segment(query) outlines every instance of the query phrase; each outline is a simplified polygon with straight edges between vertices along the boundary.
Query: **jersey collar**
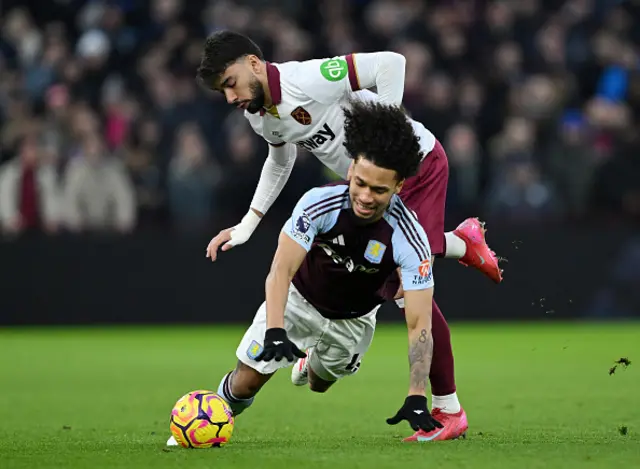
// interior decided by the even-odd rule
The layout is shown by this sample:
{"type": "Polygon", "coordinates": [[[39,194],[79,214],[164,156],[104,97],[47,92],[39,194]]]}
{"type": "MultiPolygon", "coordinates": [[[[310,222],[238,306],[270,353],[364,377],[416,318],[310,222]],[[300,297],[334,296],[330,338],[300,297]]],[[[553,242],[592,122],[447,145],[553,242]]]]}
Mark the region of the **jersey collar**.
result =
{"type": "MultiPolygon", "coordinates": [[[[272,105],[276,105],[280,104],[282,98],[280,77],[280,73],[277,67],[270,62],[266,62],[266,68],[268,84],[270,94],[272,101],[272,105]]],[[[260,115],[263,116],[267,112],[264,108],[260,110],[260,115]]]]}

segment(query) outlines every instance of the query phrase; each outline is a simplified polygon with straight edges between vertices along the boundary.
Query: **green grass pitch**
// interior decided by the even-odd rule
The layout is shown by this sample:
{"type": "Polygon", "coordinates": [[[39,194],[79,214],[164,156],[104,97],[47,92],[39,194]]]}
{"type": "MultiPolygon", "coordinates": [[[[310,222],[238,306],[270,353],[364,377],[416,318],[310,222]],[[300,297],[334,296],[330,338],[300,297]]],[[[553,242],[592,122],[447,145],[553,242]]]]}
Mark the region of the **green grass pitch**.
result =
{"type": "Polygon", "coordinates": [[[438,469],[621,468],[640,467],[640,323],[611,324],[452,325],[459,395],[469,417],[470,427],[467,440],[418,444],[402,444],[401,438],[412,433],[406,423],[392,428],[384,422],[403,402],[408,381],[405,330],[400,326],[382,324],[358,374],[339,383],[326,394],[316,394],[290,384],[288,370],[280,372],[263,390],[252,407],[237,419],[233,441],[223,449],[193,450],[166,447],[169,413],[175,401],[186,392],[204,387],[216,391],[221,375],[235,364],[235,349],[243,331],[240,327],[201,327],[66,329],[0,329],[0,468],[216,468],[354,468],[429,467],[438,469]],[[609,375],[613,361],[628,356],[632,364],[609,375]]]}

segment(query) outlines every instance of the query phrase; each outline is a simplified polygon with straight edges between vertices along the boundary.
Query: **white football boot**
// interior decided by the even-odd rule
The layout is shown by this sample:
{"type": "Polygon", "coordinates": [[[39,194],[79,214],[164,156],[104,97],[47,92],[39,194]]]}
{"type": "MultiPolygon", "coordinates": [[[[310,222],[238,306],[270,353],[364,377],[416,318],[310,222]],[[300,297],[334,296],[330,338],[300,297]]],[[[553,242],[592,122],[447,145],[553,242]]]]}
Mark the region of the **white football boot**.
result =
{"type": "Polygon", "coordinates": [[[303,386],[308,384],[308,366],[307,364],[310,356],[311,348],[306,350],[307,357],[298,359],[296,363],[294,364],[291,375],[291,380],[294,385],[299,386],[303,386]]]}
{"type": "Polygon", "coordinates": [[[166,444],[166,446],[178,446],[178,442],[175,440],[174,436],[171,436],[168,440],[166,444]]]}

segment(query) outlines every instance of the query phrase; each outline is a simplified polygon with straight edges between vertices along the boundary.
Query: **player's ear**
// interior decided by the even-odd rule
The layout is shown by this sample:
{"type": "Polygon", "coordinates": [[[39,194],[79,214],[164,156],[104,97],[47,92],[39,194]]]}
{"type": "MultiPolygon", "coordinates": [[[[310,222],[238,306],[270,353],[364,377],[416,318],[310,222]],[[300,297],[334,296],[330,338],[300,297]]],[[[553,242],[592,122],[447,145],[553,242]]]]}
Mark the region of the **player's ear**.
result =
{"type": "Polygon", "coordinates": [[[353,173],[354,164],[354,160],[352,160],[349,166],[347,176],[347,180],[351,180],[353,173]]]}
{"type": "Polygon", "coordinates": [[[395,190],[395,193],[398,194],[400,193],[403,187],[405,180],[403,179],[397,183],[395,190]]]}
{"type": "Polygon", "coordinates": [[[256,56],[254,55],[248,55],[247,59],[252,70],[255,74],[259,74],[260,73],[262,61],[256,56]]]}

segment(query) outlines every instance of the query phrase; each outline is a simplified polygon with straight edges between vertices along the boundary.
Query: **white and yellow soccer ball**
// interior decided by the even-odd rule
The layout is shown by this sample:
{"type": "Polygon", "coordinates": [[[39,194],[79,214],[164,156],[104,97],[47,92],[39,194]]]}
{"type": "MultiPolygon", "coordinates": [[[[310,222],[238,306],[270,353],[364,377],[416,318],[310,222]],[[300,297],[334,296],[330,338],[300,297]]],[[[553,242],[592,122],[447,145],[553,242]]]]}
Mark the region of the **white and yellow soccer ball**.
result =
{"type": "Polygon", "coordinates": [[[185,448],[203,448],[220,447],[228,443],[232,435],[234,427],[234,420],[232,412],[226,401],[214,392],[205,390],[195,390],[181,397],[176,403],[171,413],[170,424],[170,431],[178,443],[185,448]]]}

